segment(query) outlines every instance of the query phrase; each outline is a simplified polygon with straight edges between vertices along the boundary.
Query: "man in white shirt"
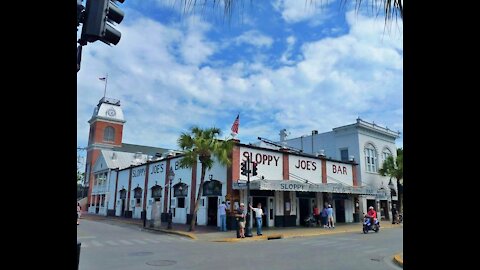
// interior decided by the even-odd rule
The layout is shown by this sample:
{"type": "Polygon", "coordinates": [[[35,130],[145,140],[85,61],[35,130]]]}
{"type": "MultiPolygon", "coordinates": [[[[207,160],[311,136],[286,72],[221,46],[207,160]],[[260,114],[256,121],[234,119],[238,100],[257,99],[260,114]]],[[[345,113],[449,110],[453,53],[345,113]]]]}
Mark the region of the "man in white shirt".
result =
{"type": "Polygon", "coordinates": [[[220,218],[221,226],[220,230],[223,231],[227,231],[226,226],[226,208],[227,208],[224,201],[222,201],[222,202],[218,207],[218,211],[220,218]]]}
{"type": "Polygon", "coordinates": [[[251,205],[251,203],[249,206],[251,210],[255,211],[256,214],[255,215],[257,223],[257,235],[260,236],[262,235],[262,219],[263,211],[261,207],[261,203],[258,203],[257,206],[257,208],[253,208],[251,205]]]}

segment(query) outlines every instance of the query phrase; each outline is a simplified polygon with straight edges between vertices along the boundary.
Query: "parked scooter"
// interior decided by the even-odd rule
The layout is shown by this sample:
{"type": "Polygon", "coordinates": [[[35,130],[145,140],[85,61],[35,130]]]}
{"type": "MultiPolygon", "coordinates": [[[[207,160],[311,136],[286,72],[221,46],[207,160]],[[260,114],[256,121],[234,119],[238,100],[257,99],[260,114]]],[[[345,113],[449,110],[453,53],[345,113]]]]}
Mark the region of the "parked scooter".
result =
{"type": "Polygon", "coordinates": [[[367,231],[374,230],[377,234],[380,228],[380,221],[379,223],[378,219],[374,219],[374,224],[371,224],[371,218],[367,216],[364,217],[363,229],[363,233],[366,234],[369,232],[367,231]]]}

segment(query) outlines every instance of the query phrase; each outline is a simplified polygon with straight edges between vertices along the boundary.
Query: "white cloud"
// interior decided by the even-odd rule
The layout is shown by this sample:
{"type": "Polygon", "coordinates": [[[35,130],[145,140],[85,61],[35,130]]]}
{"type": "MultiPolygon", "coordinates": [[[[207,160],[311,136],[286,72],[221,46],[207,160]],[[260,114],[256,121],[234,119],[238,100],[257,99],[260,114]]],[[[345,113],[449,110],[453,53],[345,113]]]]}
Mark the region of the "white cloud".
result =
{"type": "Polygon", "coordinates": [[[330,17],[327,7],[337,1],[325,1],[321,0],[313,1],[291,0],[276,0],[272,5],[275,10],[281,13],[283,19],[288,23],[295,23],[303,21],[310,21],[311,26],[315,26],[319,25],[325,21],[326,19],[330,17]]]}
{"type": "MultiPolygon", "coordinates": [[[[271,37],[267,36],[256,30],[250,30],[235,38],[233,41],[236,45],[249,44],[258,47],[263,47],[270,48],[273,43],[273,39],[271,37]]],[[[231,43],[230,41],[229,44],[231,43]]]]}
{"type": "MultiPolygon", "coordinates": [[[[338,126],[353,123],[358,116],[368,121],[382,122],[392,129],[403,129],[403,78],[403,48],[401,35],[384,34],[383,22],[349,12],[346,17],[351,29],[346,34],[333,38],[327,38],[302,44],[293,36],[286,37],[287,49],[283,52],[284,60],[290,65],[273,68],[266,63],[267,55],[259,53],[249,60],[215,66],[209,66],[209,58],[218,48],[217,44],[206,37],[211,26],[204,22],[193,24],[167,26],[151,20],[140,18],[121,25],[122,39],[118,46],[108,47],[101,43],[90,44],[83,50],[82,69],[78,74],[78,120],[77,124],[79,146],[85,146],[88,138],[88,121],[98,100],[103,96],[103,83],[97,79],[108,71],[109,77],[107,96],[120,99],[127,119],[124,132],[124,142],[174,148],[179,134],[195,124],[203,127],[218,126],[224,128],[227,136],[236,113],[241,112],[240,132],[239,137],[243,142],[253,142],[259,136],[277,140],[279,128],[287,128],[294,135],[308,134],[314,129],[324,132],[338,126]],[[301,57],[292,64],[291,49],[299,45],[301,57]],[[219,119],[232,119],[227,125],[219,119]]],[[[270,47],[274,40],[258,32],[245,32],[234,42],[252,42],[258,46],[270,47]]]]}

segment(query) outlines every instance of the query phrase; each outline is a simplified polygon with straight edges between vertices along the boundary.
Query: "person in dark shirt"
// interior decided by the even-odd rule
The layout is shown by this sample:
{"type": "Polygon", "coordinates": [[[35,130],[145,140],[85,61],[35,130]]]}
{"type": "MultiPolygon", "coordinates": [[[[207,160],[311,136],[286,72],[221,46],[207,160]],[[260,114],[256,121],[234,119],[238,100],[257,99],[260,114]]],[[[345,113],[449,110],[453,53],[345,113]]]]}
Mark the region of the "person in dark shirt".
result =
{"type": "Polygon", "coordinates": [[[240,237],[243,238],[245,238],[245,219],[246,213],[244,207],[244,203],[240,203],[240,207],[237,209],[237,213],[235,215],[238,221],[240,237]]]}

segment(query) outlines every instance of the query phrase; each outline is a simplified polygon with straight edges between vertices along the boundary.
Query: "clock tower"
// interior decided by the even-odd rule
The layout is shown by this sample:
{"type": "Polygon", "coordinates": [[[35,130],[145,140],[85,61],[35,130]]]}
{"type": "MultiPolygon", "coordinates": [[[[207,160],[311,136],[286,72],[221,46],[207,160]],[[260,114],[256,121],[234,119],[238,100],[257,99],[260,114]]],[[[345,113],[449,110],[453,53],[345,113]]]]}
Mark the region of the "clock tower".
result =
{"type": "Polygon", "coordinates": [[[87,204],[90,204],[90,195],[92,191],[94,177],[91,170],[100,154],[100,150],[103,149],[113,150],[114,148],[122,146],[122,140],[123,126],[125,122],[123,112],[120,106],[120,100],[103,97],[99,102],[95,108],[92,117],[88,122],[90,123],[90,129],[87,149],[86,168],[85,177],[89,187],[88,198],[87,204]]]}

